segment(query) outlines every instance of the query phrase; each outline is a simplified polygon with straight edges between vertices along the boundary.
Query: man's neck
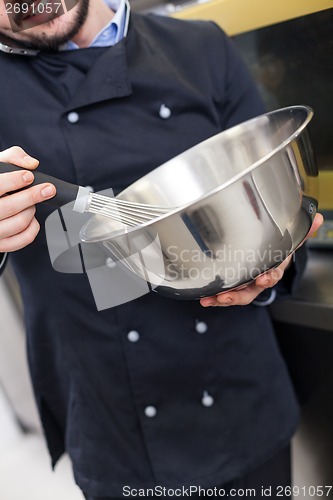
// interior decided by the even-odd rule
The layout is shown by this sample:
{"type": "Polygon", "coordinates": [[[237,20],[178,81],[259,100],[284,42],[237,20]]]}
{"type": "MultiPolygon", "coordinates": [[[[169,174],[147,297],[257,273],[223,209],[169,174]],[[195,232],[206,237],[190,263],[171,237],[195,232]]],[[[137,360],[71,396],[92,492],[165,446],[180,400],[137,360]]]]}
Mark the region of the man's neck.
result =
{"type": "Polygon", "coordinates": [[[89,47],[91,43],[99,32],[111,21],[115,13],[105,4],[103,0],[91,0],[90,3],[87,17],[85,22],[79,32],[72,40],[75,43],[81,48],[89,47]]]}

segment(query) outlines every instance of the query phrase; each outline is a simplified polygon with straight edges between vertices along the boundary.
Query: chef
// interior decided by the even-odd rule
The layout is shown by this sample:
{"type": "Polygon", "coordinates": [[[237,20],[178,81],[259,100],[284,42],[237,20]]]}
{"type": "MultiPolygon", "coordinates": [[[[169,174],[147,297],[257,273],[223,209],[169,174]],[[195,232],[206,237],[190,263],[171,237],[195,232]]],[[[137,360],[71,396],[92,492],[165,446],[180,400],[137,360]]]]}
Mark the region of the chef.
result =
{"type": "MultiPolygon", "coordinates": [[[[276,297],[293,291],[304,266],[304,251],[241,291],[230,292],[198,302],[170,300],[152,293],[123,305],[97,312],[86,274],[59,273],[51,268],[43,225],[51,210],[40,203],[56,194],[51,183],[32,187],[21,193],[7,194],[32,182],[33,174],[12,173],[0,175],[0,252],[9,254],[22,290],[30,367],[36,398],[53,465],[66,450],[72,458],[75,480],[88,499],[121,497],[130,490],[160,487],[179,488],[191,486],[235,488],[256,487],[259,495],[262,486],[290,485],[289,442],[297,426],[299,410],[287,370],[279,351],[266,305],[276,297]]],[[[265,111],[253,82],[232,43],[214,23],[177,21],[167,18],[132,13],[126,0],[108,4],[100,0],[80,0],[60,17],[51,1],[51,12],[31,16],[23,12],[11,17],[4,2],[0,6],[0,34],[7,36],[7,46],[17,44],[29,50],[30,56],[0,53],[1,106],[0,121],[0,159],[32,170],[37,169],[71,182],[101,190],[112,187],[116,193],[157,166],[212,135],[265,111]]]]}

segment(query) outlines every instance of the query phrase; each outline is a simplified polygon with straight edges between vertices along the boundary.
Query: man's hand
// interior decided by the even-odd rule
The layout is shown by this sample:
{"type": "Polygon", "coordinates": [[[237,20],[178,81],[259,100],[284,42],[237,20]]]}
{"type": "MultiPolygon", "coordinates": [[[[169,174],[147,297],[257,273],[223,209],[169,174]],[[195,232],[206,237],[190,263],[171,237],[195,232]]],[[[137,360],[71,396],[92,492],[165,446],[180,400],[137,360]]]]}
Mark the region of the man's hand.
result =
{"type": "MultiPolygon", "coordinates": [[[[15,251],[28,245],[34,240],[38,233],[40,228],[39,224],[35,218],[35,204],[50,198],[55,195],[55,187],[51,184],[46,183],[34,186],[23,191],[12,194],[6,194],[28,186],[33,182],[34,177],[31,172],[13,172],[11,173],[0,174],[0,252],[8,252],[15,251]]],[[[34,170],[38,165],[38,161],[27,154],[22,148],[14,146],[0,153],[0,161],[14,164],[28,170],[34,170]]]]}
{"type": "MultiPolygon", "coordinates": [[[[274,287],[282,278],[292,259],[292,254],[287,259],[282,262],[278,267],[261,275],[251,284],[240,289],[231,291],[224,292],[215,296],[204,298],[199,301],[203,307],[216,306],[226,307],[236,305],[248,305],[262,292],[266,289],[274,287]]],[[[306,239],[316,232],[323,223],[323,216],[317,213],[306,239]]]]}

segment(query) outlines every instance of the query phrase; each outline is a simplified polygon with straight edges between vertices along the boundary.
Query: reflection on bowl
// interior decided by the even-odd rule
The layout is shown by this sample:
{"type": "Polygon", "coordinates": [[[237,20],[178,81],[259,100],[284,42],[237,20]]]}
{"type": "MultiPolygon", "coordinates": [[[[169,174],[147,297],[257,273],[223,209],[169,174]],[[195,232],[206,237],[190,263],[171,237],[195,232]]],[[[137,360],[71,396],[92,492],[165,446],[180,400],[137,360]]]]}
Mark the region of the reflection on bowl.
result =
{"type": "Polygon", "coordinates": [[[264,272],[280,264],[303,241],[310,228],[317,208],[317,170],[306,128],[313,115],[312,110],[305,106],[292,106],[257,117],[210,138],[164,164],[136,182],[119,194],[118,198],[136,202],[170,207],[170,213],[135,228],[131,228],[98,215],[93,217],[80,233],[84,242],[99,242],[110,255],[150,284],[155,291],[171,297],[195,299],[216,294],[248,283],[264,272]]]}

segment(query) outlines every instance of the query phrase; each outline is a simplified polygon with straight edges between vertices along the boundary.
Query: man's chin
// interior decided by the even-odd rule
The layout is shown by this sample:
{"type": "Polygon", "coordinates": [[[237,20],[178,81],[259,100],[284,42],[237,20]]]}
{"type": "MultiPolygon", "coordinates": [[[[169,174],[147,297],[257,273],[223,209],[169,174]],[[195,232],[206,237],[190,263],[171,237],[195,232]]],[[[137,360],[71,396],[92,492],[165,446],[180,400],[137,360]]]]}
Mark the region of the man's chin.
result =
{"type": "Polygon", "coordinates": [[[22,31],[16,34],[11,38],[16,42],[24,47],[39,50],[55,50],[71,38],[71,30],[68,29],[68,25],[65,24],[58,18],[52,19],[47,22],[37,26],[28,26],[22,31]]]}
{"type": "Polygon", "coordinates": [[[31,16],[23,20],[20,24],[20,31],[29,31],[33,30],[43,32],[48,31],[54,25],[55,27],[56,20],[64,14],[51,13],[43,12],[42,13],[31,16]]]}

